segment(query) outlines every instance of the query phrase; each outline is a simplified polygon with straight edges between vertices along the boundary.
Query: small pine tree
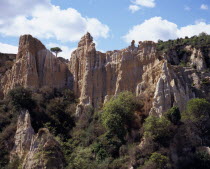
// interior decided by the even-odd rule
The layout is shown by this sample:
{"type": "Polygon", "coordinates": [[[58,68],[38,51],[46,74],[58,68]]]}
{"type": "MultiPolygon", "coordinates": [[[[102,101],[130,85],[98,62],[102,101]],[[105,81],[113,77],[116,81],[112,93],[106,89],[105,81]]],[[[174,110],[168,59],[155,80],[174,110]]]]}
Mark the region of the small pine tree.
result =
{"type": "Polygon", "coordinates": [[[56,55],[57,58],[57,54],[63,51],[58,47],[54,47],[50,49],[52,53],[53,51],[56,55]]]}

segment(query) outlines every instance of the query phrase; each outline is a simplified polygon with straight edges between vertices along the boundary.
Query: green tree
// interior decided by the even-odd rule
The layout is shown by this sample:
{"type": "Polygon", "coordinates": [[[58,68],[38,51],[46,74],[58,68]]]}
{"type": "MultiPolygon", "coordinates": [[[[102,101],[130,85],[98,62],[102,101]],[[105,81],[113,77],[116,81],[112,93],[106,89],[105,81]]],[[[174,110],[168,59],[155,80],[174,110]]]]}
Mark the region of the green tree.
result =
{"type": "Polygon", "coordinates": [[[149,168],[152,169],[167,169],[171,166],[169,166],[169,161],[168,157],[165,156],[159,153],[155,152],[153,152],[148,161],[147,160],[142,168],[142,169],[146,168],[145,169],[149,168]]]}
{"type": "Polygon", "coordinates": [[[62,52],[61,48],[57,47],[54,47],[50,49],[52,53],[53,51],[56,55],[57,58],[57,54],[61,52],[62,52]]]}
{"type": "Polygon", "coordinates": [[[178,107],[175,106],[173,107],[167,111],[165,115],[173,124],[177,124],[180,120],[181,118],[181,114],[178,107]]]}
{"type": "Polygon", "coordinates": [[[15,88],[9,91],[8,95],[9,101],[11,101],[12,106],[18,111],[21,109],[26,109],[30,110],[34,108],[35,104],[35,103],[32,98],[32,94],[30,90],[22,87],[19,87],[15,88]]]}
{"type": "MultiPolygon", "coordinates": [[[[50,119],[50,123],[49,125],[55,129],[55,133],[53,134],[57,135],[59,134],[63,136],[64,137],[67,137],[69,132],[75,124],[74,125],[74,120],[73,116],[71,116],[67,110],[67,107],[69,102],[66,102],[62,99],[64,98],[54,98],[56,99],[51,99],[48,105],[47,106],[46,110],[47,114],[50,119]]],[[[67,138],[63,138],[65,139],[67,138]]]]}
{"type": "Polygon", "coordinates": [[[146,118],[144,125],[144,135],[145,137],[149,137],[153,139],[153,140],[158,142],[162,144],[163,144],[167,141],[168,141],[171,135],[170,128],[171,122],[163,116],[161,118],[154,116],[148,116],[150,117],[146,118]]]}
{"type": "Polygon", "coordinates": [[[209,119],[210,109],[210,104],[206,99],[194,98],[196,99],[191,99],[187,104],[187,108],[185,114],[184,119],[189,119],[193,122],[195,123],[199,123],[201,124],[203,122],[207,121],[209,119]]]}
{"type": "Polygon", "coordinates": [[[119,138],[123,140],[125,135],[128,130],[129,126],[131,126],[132,121],[134,116],[134,112],[137,106],[137,102],[136,102],[135,98],[132,93],[128,92],[123,92],[118,95],[119,96],[114,97],[108,102],[105,105],[103,109],[102,121],[105,128],[110,132],[118,136],[118,138],[119,138]]]}

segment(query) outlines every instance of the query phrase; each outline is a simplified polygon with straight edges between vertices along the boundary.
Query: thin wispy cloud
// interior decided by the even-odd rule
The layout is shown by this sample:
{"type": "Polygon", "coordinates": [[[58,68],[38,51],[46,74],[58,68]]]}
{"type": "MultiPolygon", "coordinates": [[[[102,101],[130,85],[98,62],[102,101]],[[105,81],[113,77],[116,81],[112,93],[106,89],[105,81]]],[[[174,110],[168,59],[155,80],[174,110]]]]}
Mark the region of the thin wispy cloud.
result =
{"type": "Polygon", "coordinates": [[[188,6],[185,6],[184,9],[186,11],[190,11],[192,9],[188,6]]]}
{"type": "Polygon", "coordinates": [[[156,0],[135,0],[130,2],[133,3],[129,6],[129,10],[133,13],[137,12],[141,7],[152,8],[154,8],[156,6],[155,1],[156,0]]]}
{"type": "Polygon", "coordinates": [[[129,8],[129,10],[133,13],[137,12],[140,8],[139,6],[135,5],[130,5],[129,8]]]}
{"type": "Polygon", "coordinates": [[[202,4],[200,8],[200,9],[204,10],[208,10],[208,5],[204,4],[202,4]]]}
{"type": "Polygon", "coordinates": [[[156,4],[155,5],[155,0],[135,0],[133,3],[137,5],[144,6],[142,7],[154,8],[156,4]]]}

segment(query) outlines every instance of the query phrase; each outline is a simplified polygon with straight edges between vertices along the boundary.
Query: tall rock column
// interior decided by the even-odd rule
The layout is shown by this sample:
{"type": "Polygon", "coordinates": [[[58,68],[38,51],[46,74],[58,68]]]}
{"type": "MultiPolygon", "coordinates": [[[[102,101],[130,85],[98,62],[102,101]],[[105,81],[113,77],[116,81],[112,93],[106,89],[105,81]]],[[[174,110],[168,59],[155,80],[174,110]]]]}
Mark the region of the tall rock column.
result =
{"type": "Polygon", "coordinates": [[[26,155],[30,148],[32,139],[34,135],[35,134],[33,129],[31,125],[30,115],[28,111],[22,110],[18,118],[16,134],[15,135],[15,144],[13,149],[10,155],[11,158],[9,159],[12,161],[16,158],[18,157],[20,159],[25,155],[26,155]]]}
{"type": "Polygon", "coordinates": [[[37,89],[46,86],[54,88],[61,88],[66,87],[71,88],[71,80],[72,78],[68,68],[67,63],[63,59],[57,58],[48,50],[45,47],[39,40],[35,38],[30,35],[24,35],[20,37],[19,43],[19,47],[15,62],[11,69],[7,71],[1,80],[1,84],[3,92],[6,95],[10,89],[12,89],[18,86],[28,87],[33,89],[37,89]]]}

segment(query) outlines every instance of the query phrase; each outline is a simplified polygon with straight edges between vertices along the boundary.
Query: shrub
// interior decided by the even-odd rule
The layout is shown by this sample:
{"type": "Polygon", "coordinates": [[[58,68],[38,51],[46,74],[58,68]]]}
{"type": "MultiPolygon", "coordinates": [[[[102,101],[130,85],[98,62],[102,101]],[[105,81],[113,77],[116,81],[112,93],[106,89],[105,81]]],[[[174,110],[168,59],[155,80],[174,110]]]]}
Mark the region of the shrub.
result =
{"type": "Polygon", "coordinates": [[[190,99],[192,100],[188,101],[187,106],[186,113],[185,111],[184,119],[189,119],[193,122],[198,124],[199,122],[199,124],[203,122],[208,120],[209,119],[210,109],[210,104],[207,100],[203,99],[195,98],[197,99],[190,99]]]}
{"type": "Polygon", "coordinates": [[[103,160],[108,157],[113,157],[115,158],[119,156],[119,150],[121,146],[122,145],[121,140],[120,140],[115,136],[113,136],[113,135],[109,133],[106,133],[100,137],[99,141],[94,144],[93,145],[93,150],[96,155],[96,158],[99,160],[103,160]]]}
{"type": "Polygon", "coordinates": [[[155,152],[153,152],[148,161],[146,161],[144,165],[141,169],[149,169],[147,168],[152,169],[168,169],[169,167],[169,161],[168,157],[165,156],[159,153],[155,152]]]}
{"type": "Polygon", "coordinates": [[[54,100],[53,98],[47,106],[47,109],[46,109],[48,117],[50,118],[50,125],[55,128],[55,135],[62,134],[60,135],[67,136],[69,131],[74,127],[74,119],[66,110],[67,106],[66,102],[64,102],[62,98],[55,98],[54,100]]]}
{"type": "Polygon", "coordinates": [[[106,103],[103,109],[102,122],[105,128],[110,132],[116,135],[122,140],[123,140],[125,135],[126,135],[127,130],[131,124],[133,120],[134,114],[135,108],[136,110],[137,103],[134,96],[129,92],[122,92],[124,93],[120,93],[117,97],[112,98],[109,102],[106,103]]]}
{"type": "Polygon", "coordinates": [[[181,118],[181,114],[178,107],[174,106],[176,107],[173,107],[167,111],[165,115],[173,124],[177,124],[180,120],[181,118]]]}
{"type": "Polygon", "coordinates": [[[171,135],[170,129],[170,125],[171,125],[170,121],[168,120],[163,116],[161,118],[154,116],[150,116],[145,120],[144,127],[144,135],[145,137],[149,137],[153,139],[153,140],[163,144],[166,142],[164,141],[168,141],[171,135]]]}
{"type": "Polygon", "coordinates": [[[10,100],[12,105],[16,110],[25,109],[31,110],[33,107],[34,109],[35,103],[32,99],[32,94],[30,90],[22,87],[18,87],[16,88],[15,88],[9,91],[8,96],[9,100],[10,100]]]}

